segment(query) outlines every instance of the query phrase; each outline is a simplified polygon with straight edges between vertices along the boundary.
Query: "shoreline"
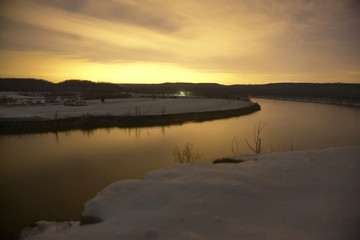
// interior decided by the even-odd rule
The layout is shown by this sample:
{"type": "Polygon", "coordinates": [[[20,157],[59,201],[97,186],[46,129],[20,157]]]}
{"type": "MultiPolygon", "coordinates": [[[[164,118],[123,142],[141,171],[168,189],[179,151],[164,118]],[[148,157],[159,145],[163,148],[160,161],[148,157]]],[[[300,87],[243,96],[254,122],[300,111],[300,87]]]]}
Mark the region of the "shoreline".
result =
{"type": "Polygon", "coordinates": [[[313,103],[327,104],[334,105],[350,107],[360,108],[360,102],[353,101],[347,100],[332,99],[320,98],[311,98],[291,97],[276,97],[258,96],[253,96],[250,98],[259,99],[269,99],[273,100],[290,101],[300,102],[313,103]]]}
{"type": "Polygon", "coordinates": [[[88,114],[84,116],[55,119],[29,118],[4,118],[0,119],[0,134],[16,134],[39,133],[54,132],[81,129],[79,130],[87,130],[100,128],[121,127],[140,127],[159,126],[180,125],[189,122],[199,122],[220,119],[227,118],[249,114],[261,110],[259,103],[253,103],[251,106],[234,109],[208,111],[200,112],[191,112],[156,115],[121,116],[105,115],[96,115],[88,114]]]}

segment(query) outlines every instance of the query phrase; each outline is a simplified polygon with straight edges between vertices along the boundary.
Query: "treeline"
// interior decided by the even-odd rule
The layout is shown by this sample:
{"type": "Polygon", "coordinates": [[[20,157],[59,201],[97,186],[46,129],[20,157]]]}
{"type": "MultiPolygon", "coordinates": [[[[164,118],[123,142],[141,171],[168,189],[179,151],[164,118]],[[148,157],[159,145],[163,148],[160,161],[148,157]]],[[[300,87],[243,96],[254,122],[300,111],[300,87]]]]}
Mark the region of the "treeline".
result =
{"type": "Polygon", "coordinates": [[[50,92],[55,91],[55,84],[51,82],[40,79],[22,78],[0,78],[0,91],[7,91],[28,92],[50,92]]]}
{"type": "Polygon", "coordinates": [[[13,91],[36,92],[77,92],[100,91],[122,91],[121,87],[116,84],[101,82],[99,83],[86,80],[68,80],[61,82],[57,83],[53,83],[45,80],[40,79],[22,78],[0,78],[0,91],[13,91]]]}
{"type": "Polygon", "coordinates": [[[279,83],[260,85],[232,85],[228,86],[216,84],[204,84],[182,83],[166,83],[162,84],[118,84],[127,92],[143,93],[166,94],[177,93],[180,91],[187,91],[191,92],[195,95],[210,97],[220,97],[227,98],[251,96],[252,97],[293,98],[311,98],[334,99],[339,100],[360,101],[360,84],[328,83],[323,84],[313,83],[279,83]]]}
{"type": "Polygon", "coordinates": [[[86,99],[99,98],[125,97],[120,86],[116,84],[110,83],[101,82],[99,83],[86,80],[68,80],[61,82],[57,83],[53,83],[45,80],[39,79],[17,78],[0,78],[0,91],[32,92],[43,92],[45,96],[50,93],[56,95],[63,95],[66,93],[80,93],[82,97],[86,99]]]}

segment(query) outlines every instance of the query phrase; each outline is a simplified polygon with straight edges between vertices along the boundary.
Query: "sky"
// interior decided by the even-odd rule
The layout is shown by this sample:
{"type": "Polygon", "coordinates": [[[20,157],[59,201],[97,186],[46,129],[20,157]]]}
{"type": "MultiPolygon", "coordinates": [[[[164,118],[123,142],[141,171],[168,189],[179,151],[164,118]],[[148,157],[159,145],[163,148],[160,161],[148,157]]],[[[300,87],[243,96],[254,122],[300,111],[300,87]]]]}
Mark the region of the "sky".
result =
{"type": "Polygon", "coordinates": [[[175,82],[215,83],[228,85],[235,84],[259,84],[279,82],[331,82],[360,83],[360,0],[185,0],[12,0],[0,0],[0,77],[27,77],[44,79],[54,82],[63,81],[67,79],[83,79],[102,82],[127,83],[152,83],[175,82]]]}

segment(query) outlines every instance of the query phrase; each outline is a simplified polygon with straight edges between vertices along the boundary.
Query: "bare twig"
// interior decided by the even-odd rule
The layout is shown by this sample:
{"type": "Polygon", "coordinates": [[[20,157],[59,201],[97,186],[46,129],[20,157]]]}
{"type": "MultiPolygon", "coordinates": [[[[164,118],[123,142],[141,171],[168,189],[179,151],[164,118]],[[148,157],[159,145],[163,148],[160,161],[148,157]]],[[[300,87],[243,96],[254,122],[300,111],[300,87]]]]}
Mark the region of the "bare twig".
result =
{"type": "Polygon", "coordinates": [[[246,137],[245,140],[249,148],[256,154],[260,153],[263,150],[262,145],[262,141],[260,136],[262,129],[263,131],[264,126],[265,125],[260,122],[259,124],[254,127],[254,131],[253,136],[254,145],[252,146],[248,141],[246,137]]]}
{"type": "Polygon", "coordinates": [[[235,156],[240,155],[239,146],[240,142],[239,144],[239,140],[237,136],[234,136],[233,140],[232,141],[232,152],[235,156]]]}

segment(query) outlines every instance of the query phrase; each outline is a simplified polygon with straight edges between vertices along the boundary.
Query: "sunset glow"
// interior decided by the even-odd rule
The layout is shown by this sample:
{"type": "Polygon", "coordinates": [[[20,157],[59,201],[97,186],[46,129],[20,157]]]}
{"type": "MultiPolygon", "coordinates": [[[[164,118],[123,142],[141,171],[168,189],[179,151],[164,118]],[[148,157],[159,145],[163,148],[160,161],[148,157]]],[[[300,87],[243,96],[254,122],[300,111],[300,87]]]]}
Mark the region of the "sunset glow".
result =
{"type": "Polygon", "coordinates": [[[345,82],[360,83],[360,5],[358,0],[322,0],[318,1],[304,0],[287,1],[275,0],[229,0],[225,1],[213,0],[176,0],[172,1],[154,0],[108,0],[104,1],[88,0],[5,0],[0,3],[1,11],[0,56],[0,77],[25,77],[40,78],[56,82],[68,79],[84,79],[120,83],[209,82],[224,84],[255,84],[275,82],[345,82]]]}

